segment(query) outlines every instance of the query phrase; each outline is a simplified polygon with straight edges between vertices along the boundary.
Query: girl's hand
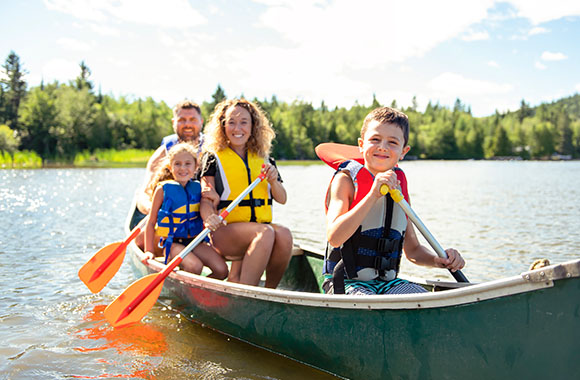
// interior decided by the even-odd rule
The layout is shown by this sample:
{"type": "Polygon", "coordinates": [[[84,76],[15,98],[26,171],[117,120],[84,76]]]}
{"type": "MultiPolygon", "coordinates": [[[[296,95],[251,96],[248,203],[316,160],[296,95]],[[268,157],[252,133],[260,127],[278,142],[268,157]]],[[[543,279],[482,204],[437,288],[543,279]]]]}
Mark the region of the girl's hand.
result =
{"type": "Polygon", "coordinates": [[[458,251],[452,248],[450,248],[445,250],[449,258],[445,259],[437,256],[435,259],[435,265],[441,268],[446,268],[454,272],[461,269],[466,265],[464,260],[458,251]]]}
{"type": "Polygon", "coordinates": [[[213,203],[215,204],[219,203],[219,198],[220,198],[218,194],[212,187],[208,186],[207,187],[203,187],[201,193],[202,198],[205,198],[209,200],[213,203]]]}
{"type": "Polygon", "coordinates": [[[224,220],[220,220],[222,219],[216,214],[211,214],[213,215],[208,216],[204,222],[205,227],[209,228],[211,231],[215,231],[222,226],[224,226],[228,223],[224,220]]]}
{"type": "Polygon", "coordinates": [[[266,174],[266,179],[269,183],[273,183],[277,181],[278,179],[278,173],[277,169],[274,165],[267,163],[269,164],[264,164],[263,169],[262,167],[261,172],[266,174]]]}
{"type": "Polygon", "coordinates": [[[370,193],[377,198],[384,196],[380,191],[380,189],[383,184],[388,186],[391,189],[400,188],[400,182],[397,178],[397,176],[394,170],[387,170],[389,171],[379,173],[375,176],[373,184],[370,193]]]}

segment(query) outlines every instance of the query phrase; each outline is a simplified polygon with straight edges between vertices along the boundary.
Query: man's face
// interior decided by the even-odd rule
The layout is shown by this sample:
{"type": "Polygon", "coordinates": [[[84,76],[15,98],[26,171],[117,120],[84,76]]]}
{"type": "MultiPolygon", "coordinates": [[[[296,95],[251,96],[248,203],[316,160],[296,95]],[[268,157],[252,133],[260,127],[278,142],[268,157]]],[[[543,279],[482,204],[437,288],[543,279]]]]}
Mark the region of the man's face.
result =
{"type": "Polygon", "coordinates": [[[172,119],[174,131],[175,131],[181,141],[197,141],[202,127],[203,121],[200,115],[196,109],[191,108],[177,110],[177,116],[172,119]]]}

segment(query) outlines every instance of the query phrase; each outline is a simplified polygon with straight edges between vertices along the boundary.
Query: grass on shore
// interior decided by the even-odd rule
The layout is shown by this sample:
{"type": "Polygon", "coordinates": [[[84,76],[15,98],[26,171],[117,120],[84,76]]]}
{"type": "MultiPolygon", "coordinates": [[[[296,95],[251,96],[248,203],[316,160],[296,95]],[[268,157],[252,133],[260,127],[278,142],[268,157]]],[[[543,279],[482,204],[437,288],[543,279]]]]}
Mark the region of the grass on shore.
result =
{"type": "MultiPolygon", "coordinates": [[[[78,153],[73,161],[63,159],[49,160],[45,161],[43,166],[42,158],[32,151],[15,151],[13,159],[7,152],[0,152],[0,169],[23,169],[55,167],[71,167],[94,168],[129,167],[145,167],[149,158],[153,154],[154,150],[140,150],[136,149],[118,150],[108,149],[110,150],[97,150],[93,152],[85,151],[78,153]]],[[[280,160],[276,162],[279,166],[302,165],[300,166],[322,164],[321,160],[280,160]]]]}

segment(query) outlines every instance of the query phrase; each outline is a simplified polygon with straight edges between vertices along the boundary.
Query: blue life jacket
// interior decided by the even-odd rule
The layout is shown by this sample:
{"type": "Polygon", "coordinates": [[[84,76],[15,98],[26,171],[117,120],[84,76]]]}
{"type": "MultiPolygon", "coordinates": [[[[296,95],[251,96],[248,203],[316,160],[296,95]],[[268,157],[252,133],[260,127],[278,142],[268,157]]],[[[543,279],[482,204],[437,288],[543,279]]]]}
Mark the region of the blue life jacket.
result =
{"type": "MultiPolygon", "coordinates": [[[[179,138],[177,134],[173,134],[171,135],[166,136],[162,139],[161,146],[165,146],[165,153],[167,154],[172,147],[180,142],[179,138]]],[[[201,151],[201,146],[203,145],[204,137],[203,133],[200,132],[199,137],[199,142],[198,155],[201,151]]]]}
{"type": "Polygon", "coordinates": [[[162,237],[163,244],[162,246],[166,252],[166,263],[169,256],[171,245],[174,238],[192,238],[199,234],[203,229],[203,222],[200,214],[201,184],[197,181],[190,180],[185,187],[176,181],[166,181],[161,183],[164,195],[162,204],[158,212],[156,230],[156,234],[162,237]]]}

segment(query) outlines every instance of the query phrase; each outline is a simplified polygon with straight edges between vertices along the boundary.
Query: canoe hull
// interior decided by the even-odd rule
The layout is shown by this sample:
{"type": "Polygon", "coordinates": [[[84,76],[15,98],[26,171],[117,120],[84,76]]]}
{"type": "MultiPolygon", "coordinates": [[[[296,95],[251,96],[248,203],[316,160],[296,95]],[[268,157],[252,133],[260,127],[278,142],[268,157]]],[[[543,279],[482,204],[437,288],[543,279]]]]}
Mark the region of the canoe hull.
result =
{"type": "MultiPolygon", "coordinates": [[[[397,378],[426,379],[468,378],[472,379],[509,378],[580,378],[580,361],[577,356],[580,346],[580,279],[573,274],[580,270],[580,263],[569,264],[569,278],[547,279],[529,284],[524,279],[518,278],[491,286],[472,285],[474,295],[465,295],[469,289],[448,290],[438,299],[436,294],[409,296],[406,304],[398,304],[400,296],[375,296],[382,302],[368,301],[369,297],[327,296],[312,293],[319,289],[320,283],[316,280],[320,261],[314,253],[294,257],[284,279],[286,285],[307,283],[308,292],[271,290],[229,283],[177,272],[168,277],[164,284],[164,294],[171,299],[171,306],[181,312],[186,318],[241,340],[334,374],[348,378],[383,379],[397,378]],[[489,296],[488,292],[497,292],[497,296],[489,296]]],[[[138,277],[160,270],[161,265],[152,261],[143,262],[142,252],[133,243],[129,249],[132,265],[138,277]]]]}

